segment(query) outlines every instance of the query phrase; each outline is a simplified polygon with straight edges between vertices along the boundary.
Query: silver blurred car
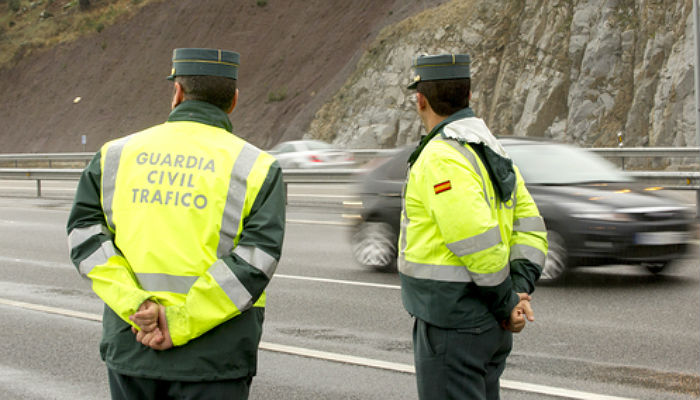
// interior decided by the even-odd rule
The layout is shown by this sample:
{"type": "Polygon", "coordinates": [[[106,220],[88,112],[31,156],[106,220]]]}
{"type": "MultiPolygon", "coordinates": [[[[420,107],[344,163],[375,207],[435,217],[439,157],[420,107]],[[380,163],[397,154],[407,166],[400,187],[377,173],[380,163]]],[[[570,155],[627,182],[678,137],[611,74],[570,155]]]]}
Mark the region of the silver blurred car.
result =
{"type": "Polygon", "coordinates": [[[354,165],[354,158],[352,153],[337,148],[327,143],[316,140],[298,140],[292,141],[281,142],[268,151],[277,159],[283,169],[331,168],[346,168],[354,165]]]}

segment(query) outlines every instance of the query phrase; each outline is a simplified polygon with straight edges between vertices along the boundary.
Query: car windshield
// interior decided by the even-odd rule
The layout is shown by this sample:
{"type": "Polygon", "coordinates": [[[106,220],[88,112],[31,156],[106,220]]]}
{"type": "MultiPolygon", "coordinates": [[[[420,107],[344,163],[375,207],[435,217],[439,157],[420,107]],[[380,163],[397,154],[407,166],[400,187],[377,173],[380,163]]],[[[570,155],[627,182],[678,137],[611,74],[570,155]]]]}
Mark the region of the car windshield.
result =
{"type": "Polygon", "coordinates": [[[526,182],[530,184],[559,185],[604,182],[627,182],[633,180],[608,161],[589,151],[569,145],[541,143],[509,144],[504,143],[504,146],[521,172],[526,182]]]}

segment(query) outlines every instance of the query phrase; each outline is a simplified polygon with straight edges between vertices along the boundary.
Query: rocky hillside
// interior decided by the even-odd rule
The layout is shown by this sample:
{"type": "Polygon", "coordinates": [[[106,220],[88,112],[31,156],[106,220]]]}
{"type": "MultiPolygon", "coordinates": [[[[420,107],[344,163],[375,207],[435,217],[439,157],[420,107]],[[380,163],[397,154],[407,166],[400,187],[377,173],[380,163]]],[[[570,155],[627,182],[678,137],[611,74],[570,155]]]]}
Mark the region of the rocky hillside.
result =
{"type": "MultiPolygon", "coordinates": [[[[11,61],[0,68],[0,152],[94,151],[105,141],[163,121],[169,111],[171,84],[163,78],[169,73],[173,47],[218,47],[236,50],[243,54],[240,75],[241,103],[231,116],[237,134],[266,149],[279,141],[305,136],[324,139],[345,147],[392,147],[417,140],[423,129],[414,111],[413,96],[405,87],[411,77],[410,62],[420,53],[465,52],[472,54],[473,89],[472,106],[496,134],[553,138],[586,146],[617,146],[617,133],[622,133],[625,146],[696,146],[693,71],[692,0],[356,0],[200,0],[91,0],[91,10],[78,23],[85,35],[54,46],[23,43],[11,61]],[[116,23],[101,22],[112,13],[118,15],[116,23]],[[130,3],[131,9],[119,15],[115,10],[130,3]],[[81,146],[81,135],[87,136],[87,146],[81,146]]],[[[1,19],[0,42],[12,40],[16,30],[26,26],[39,32],[51,21],[53,29],[70,26],[67,14],[76,13],[75,0],[0,0],[0,8],[19,3],[20,11],[1,19]]]]}
{"type": "Polygon", "coordinates": [[[587,146],[616,147],[618,131],[622,133],[624,146],[696,146],[694,84],[694,38],[691,0],[454,0],[439,7],[428,10],[383,30],[360,60],[358,67],[339,92],[316,115],[308,135],[351,147],[392,147],[416,140],[423,131],[414,109],[414,98],[405,87],[411,77],[410,64],[417,54],[467,52],[472,55],[472,106],[496,134],[553,138],[587,146]]]}
{"type": "Polygon", "coordinates": [[[164,79],[170,73],[172,49],[176,47],[209,47],[231,49],[241,53],[240,102],[231,119],[237,134],[265,148],[285,139],[302,137],[315,113],[337,91],[353,70],[361,55],[382,28],[445,2],[441,0],[235,0],[91,0],[89,11],[78,11],[77,0],[0,0],[1,13],[0,42],[14,40],[18,29],[27,29],[45,37],[43,46],[30,41],[20,44],[20,52],[11,57],[3,53],[0,60],[13,59],[12,63],[0,66],[0,152],[47,152],[95,150],[105,141],[142,129],[165,120],[169,111],[172,84],[164,79]],[[64,41],[73,22],[84,35],[71,41],[64,41]],[[122,6],[131,4],[131,12],[117,13],[122,6]],[[111,14],[119,14],[117,21],[106,21],[111,14]],[[81,135],[88,137],[86,147],[81,146],[81,135]]]}

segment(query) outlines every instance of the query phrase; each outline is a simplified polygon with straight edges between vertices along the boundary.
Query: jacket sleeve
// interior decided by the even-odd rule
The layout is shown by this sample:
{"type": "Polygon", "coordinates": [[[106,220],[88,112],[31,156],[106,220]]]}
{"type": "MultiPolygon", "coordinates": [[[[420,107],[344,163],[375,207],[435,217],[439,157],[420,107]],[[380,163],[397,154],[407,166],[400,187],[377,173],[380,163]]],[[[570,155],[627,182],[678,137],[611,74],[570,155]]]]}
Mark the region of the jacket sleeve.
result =
{"type": "Polygon", "coordinates": [[[516,202],[513,225],[513,230],[510,241],[510,255],[511,275],[515,292],[532,293],[535,288],[535,282],[539,279],[545,260],[548,247],[546,236],[546,227],[535,203],[525,185],[519,171],[516,166],[515,170],[517,175],[516,202]]]}
{"type": "Polygon", "coordinates": [[[67,223],[67,229],[70,257],[81,276],[92,281],[92,289],[105,303],[127,323],[133,324],[128,318],[146,300],[151,297],[149,293],[140,288],[129,264],[114,245],[113,234],[107,227],[100,199],[101,181],[100,153],[98,152],[83,172],[78,184],[74,201],[67,223]]]}
{"type": "MultiPolygon", "coordinates": [[[[429,152],[422,166],[421,183],[424,203],[440,231],[447,248],[459,258],[467,270],[482,299],[498,320],[506,320],[519,300],[513,288],[509,272],[508,255],[508,244],[503,242],[500,226],[485,198],[482,178],[468,160],[445,143],[442,149],[429,152]]],[[[488,175],[483,175],[484,179],[488,179],[488,175]]]]}
{"type": "Polygon", "coordinates": [[[210,267],[208,272],[195,283],[188,293],[184,303],[167,307],[166,312],[170,333],[175,346],[182,345],[224,322],[239,315],[254,306],[264,306],[265,297],[264,290],[275,272],[281,253],[284,238],[286,197],[281,168],[275,160],[271,165],[249,213],[244,220],[241,234],[231,253],[220,258],[210,267]]]}

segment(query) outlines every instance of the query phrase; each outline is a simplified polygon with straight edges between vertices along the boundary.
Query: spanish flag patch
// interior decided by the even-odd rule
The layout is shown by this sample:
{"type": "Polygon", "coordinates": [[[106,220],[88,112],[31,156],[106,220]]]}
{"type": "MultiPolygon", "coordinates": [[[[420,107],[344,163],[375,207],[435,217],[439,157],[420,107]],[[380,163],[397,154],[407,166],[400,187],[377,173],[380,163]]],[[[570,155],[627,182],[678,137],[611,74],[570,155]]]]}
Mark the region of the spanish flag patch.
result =
{"type": "Polygon", "coordinates": [[[435,194],[438,194],[451,189],[451,184],[450,180],[448,180],[441,183],[434,185],[434,188],[435,194]]]}

